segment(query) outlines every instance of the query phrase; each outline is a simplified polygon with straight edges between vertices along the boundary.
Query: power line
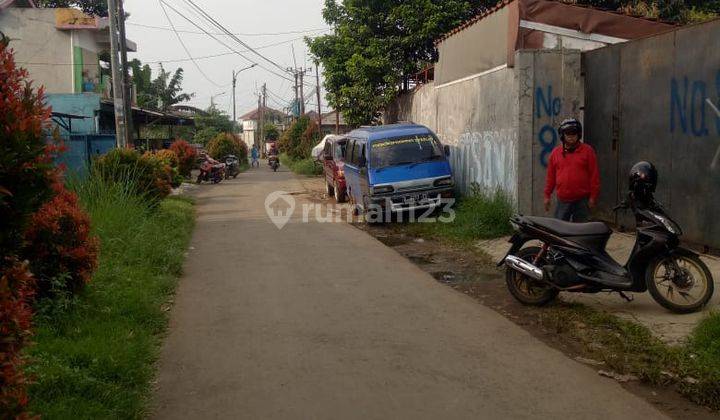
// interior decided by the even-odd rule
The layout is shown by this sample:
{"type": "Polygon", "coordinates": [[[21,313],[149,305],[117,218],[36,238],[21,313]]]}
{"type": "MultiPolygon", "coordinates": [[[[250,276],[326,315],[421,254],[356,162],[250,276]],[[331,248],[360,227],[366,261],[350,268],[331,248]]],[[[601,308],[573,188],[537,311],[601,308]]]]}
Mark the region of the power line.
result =
{"type": "MultiPolygon", "coordinates": [[[[219,39],[214,35],[207,31],[192,20],[179,11],[171,5],[167,3],[163,0],[160,0],[163,4],[172,10],[177,14],[197,28],[215,40],[219,43],[235,53],[250,63],[255,62],[243,54],[226,43],[219,39]]],[[[260,64],[258,64],[259,67],[267,71],[272,74],[289,81],[293,81],[285,76],[281,74],[275,72],[260,64]]]]}
{"type": "MultiPolygon", "coordinates": [[[[80,66],[84,65],[81,63],[74,63],[40,62],[16,62],[17,64],[26,65],[59,65],[80,66]]],[[[141,63],[145,64],[174,63],[192,61],[189,57],[184,59],[161,59],[150,61],[145,61],[141,63]]],[[[304,37],[299,37],[291,39],[255,47],[255,49],[264,49],[296,41],[304,37]]],[[[236,55],[236,52],[230,51],[231,52],[220,53],[211,55],[194,57],[195,60],[198,60],[214,58],[231,55],[236,55]]],[[[239,52],[249,52],[246,50],[242,50],[239,52]]]]}
{"type": "Polygon", "coordinates": [[[258,52],[249,45],[243,41],[233,34],[228,30],[221,24],[200,7],[192,0],[184,0],[185,3],[192,6],[199,12],[210,22],[219,29],[224,32],[234,40],[255,54],[262,59],[284,72],[285,68],[274,61],[265,56],[258,52]]]}
{"type": "MultiPolygon", "coordinates": [[[[332,28],[317,28],[313,29],[281,32],[267,33],[233,33],[234,35],[243,36],[274,36],[294,34],[299,34],[323,32],[327,32],[332,30],[332,28]]],[[[128,22],[127,25],[151,29],[170,31],[172,31],[172,28],[128,22]]],[[[177,29],[177,32],[191,34],[199,34],[204,35],[204,32],[177,29]]],[[[212,34],[227,36],[227,33],[219,33],[214,33],[212,34]]]]}
{"type": "Polygon", "coordinates": [[[209,77],[202,69],[197,62],[193,57],[189,50],[183,41],[180,35],[177,31],[174,24],[171,19],[164,6],[162,0],[160,0],[159,3],[161,8],[178,40],[187,54],[189,59],[190,59],[198,70],[203,76],[204,78],[217,87],[220,87],[220,85],[211,79],[209,77]]]}

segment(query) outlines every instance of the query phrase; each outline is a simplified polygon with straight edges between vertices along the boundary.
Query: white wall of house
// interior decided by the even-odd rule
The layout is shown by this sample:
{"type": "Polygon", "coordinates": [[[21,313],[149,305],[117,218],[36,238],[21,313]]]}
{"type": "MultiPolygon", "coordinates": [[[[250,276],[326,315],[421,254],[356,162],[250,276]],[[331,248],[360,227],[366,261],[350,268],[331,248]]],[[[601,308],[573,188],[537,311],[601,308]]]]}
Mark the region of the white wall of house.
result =
{"type": "Polygon", "coordinates": [[[55,26],[55,11],[50,9],[16,8],[11,7],[0,12],[0,30],[11,39],[11,47],[15,52],[15,59],[19,66],[28,69],[29,77],[45,87],[47,93],[70,93],[74,91],[73,54],[72,32],[57,30],[55,26]]]}

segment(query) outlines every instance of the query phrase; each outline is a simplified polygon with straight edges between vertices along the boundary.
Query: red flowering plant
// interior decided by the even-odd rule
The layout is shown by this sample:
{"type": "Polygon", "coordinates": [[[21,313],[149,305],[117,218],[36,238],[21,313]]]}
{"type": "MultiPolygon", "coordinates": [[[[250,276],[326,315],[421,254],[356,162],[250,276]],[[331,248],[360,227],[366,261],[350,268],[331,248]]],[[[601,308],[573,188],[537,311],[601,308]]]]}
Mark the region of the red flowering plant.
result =
{"type": "MultiPolygon", "coordinates": [[[[42,87],[35,90],[28,78],[27,70],[16,67],[12,51],[8,45],[8,40],[0,34],[0,105],[0,255],[14,255],[21,247],[25,227],[31,215],[54,194],[53,189],[59,182],[59,170],[53,163],[56,156],[61,150],[61,146],[50,141],[43,129],[50,116],[50,109],[43,104],[44,92],[42,87]]],[[[4,263],[0,261],[0,271],[4,263]]]]}
{"type": "Polygon", "coordinates": [[[57,195],[43,205],[33,216],[26,234],[26,245],[23,253],[30,261],[30,267],[36,278],[38,296],[43,297],[67,296],[76,293],[89,282],[97,266],[99,243],[97,238],[91,235],[91,227],[89,215],[79,206],[78,197],[75,193],[62,188],[57,195]]]}
{"type": "Polygon", "coordinates": [[[23,358],[20,351],[31,335],[31,325],[32,311],[30,303],[34,294],[33,278],[28,270],[27,262],[21,263],[11,258],[5,258],[2,263],[5,268],[0,276],[0,338],[0,392],[0,412],[3,418],[22,418],[28,401],[26,386],[27,380],[22,371],[23,358]]]}
{"type": "Polygon", "coordinates": [[[190,145],[186,140],[179,139],[172,143],[170,148],[177,156],[179,163],[179,170],[181,175],[185,177],[190,177],[193,168],[197,157],[196,149],[190,145]]]}
{"type": "Polygon", "coordinates": [[[61,169],[54,165],[55,158],[62,149],[46,132],[51,109],[44,105],[44,88],[34,89],[25,69],[17,68],[7,38],[0,32],[0,409],[1,417],[24,417],[27,398],[25,391],[26,380],[22,372],[21,350],[31,335],[32,301],[35,294],[35,280],[29,270],[29,262],[22,262],[19,257],[25,246],[25,233],[34,213],[63,188],[60,180],[61,169]]]}

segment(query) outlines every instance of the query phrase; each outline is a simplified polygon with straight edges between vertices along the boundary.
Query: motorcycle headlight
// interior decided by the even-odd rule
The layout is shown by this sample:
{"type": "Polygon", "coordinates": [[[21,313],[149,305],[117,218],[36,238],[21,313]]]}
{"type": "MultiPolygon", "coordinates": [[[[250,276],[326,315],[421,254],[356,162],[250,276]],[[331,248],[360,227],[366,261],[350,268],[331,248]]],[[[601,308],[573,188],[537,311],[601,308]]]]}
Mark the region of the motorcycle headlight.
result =
{"type": "Polygon", "coordinates": [[[671,233],[676,235],[680,235],[679,227],[676,226],[672,221],[665,217],[661,215],[653,213],[653,215],[658,221],[662,223],[665,228],[671,233]]]}
{"type": "Polygon", "coordinates": [[[391,193],[394,191],[394,187],[390,185],[384,185],[386,186],[381,186],[373,187],[372,192],[373,190],[373,194],[384,194],[391,193]]]}
{"type": "Polygon", "coordinates": [[[454,185],[454,183],[452,177],[447,177],[445,178],[441,178],[434,181],[434,186],[437,187],[450,187],[454,185]]]}

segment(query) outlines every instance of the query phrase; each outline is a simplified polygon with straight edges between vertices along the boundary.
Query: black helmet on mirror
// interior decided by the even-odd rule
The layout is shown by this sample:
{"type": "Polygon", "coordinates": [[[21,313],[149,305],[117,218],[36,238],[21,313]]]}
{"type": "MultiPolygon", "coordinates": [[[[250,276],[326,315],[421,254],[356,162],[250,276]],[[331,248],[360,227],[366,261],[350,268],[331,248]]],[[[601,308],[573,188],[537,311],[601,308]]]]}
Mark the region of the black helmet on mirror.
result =
{"type": "Polygon", "coordinates": [[[578,120],[574,118],[570,118],[562,121],[558,129],[558,132],[561,140],[564,142],[564,139],[567,134],[578,134],[578,140],[581,140],[583,136],[583,130],[582,123],[578,120]]]}
{"type": "Polygon", "coordinates": [[[631,169],[629,175],[629,188],[634,197],[641,200],[645,200],[651,198],[656,189],[658,178],[658,173],[655,167],[651,162],[642,161],[635,164],[631,169]]]}

